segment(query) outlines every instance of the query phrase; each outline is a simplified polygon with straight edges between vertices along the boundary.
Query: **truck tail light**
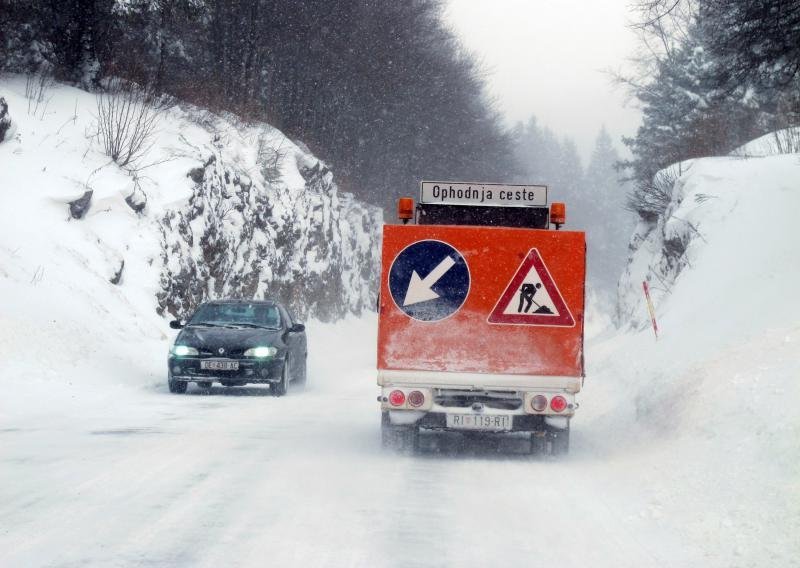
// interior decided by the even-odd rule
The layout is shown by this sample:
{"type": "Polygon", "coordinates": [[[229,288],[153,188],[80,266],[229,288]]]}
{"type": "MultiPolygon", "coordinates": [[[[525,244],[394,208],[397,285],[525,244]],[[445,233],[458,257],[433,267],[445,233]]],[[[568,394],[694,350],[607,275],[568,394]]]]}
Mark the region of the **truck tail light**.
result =
{"type": "Polygon", "coordinates": [[[567,400],[562,396],[558,395],[553,397],[550,402],[550,406],[552,410],[559,413],[564,411],[567,406],[567,400]]]}
{"type": "Polygon", "coordinates": [[[398,217],[405,225],[409,221],[413,219],[414,215],[414,201],[412,198],[405,197],[398,199],[398,217]]]}
{"type": "Polygon", "coordinates": [[[537,395],[532,398],[531,403],[532,409],[537,412],[543,412],[547,407],[547,398],[543,395],[537,395]]]}
{"type": "Polygon", "coordinates": [[[561,227],[560,226],[566,223],[566,207],[565,203],[561,202],[553,202],[550,207],[550,223],[555,225],[557,230],[561,227]]]}
{"type": "Polygon", "coordinates": [[[389,397],[389,401],[392,406],[397,406],[397,407],[401,406],[405,403],[406,397],[402,390],[395,390],[390,393],[389,397]]]}
{"type": "Polygon", "coordinates": [[[416,391],[411,391],[408,395],[407,399],[409,405],[416,408],[421,406],[425,403],[425,398],[423,393],[415,390],[416,391]]]}

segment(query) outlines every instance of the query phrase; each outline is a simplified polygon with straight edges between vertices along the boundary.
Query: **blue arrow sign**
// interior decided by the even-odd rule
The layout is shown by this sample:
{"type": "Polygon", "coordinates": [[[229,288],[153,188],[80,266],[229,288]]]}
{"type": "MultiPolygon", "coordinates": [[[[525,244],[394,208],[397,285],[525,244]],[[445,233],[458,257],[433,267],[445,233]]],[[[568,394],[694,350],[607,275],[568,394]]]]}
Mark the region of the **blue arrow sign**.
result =
{"type": "Polygon", "coordinates": [[[435,240],[422,240],[409,245],[399,253],[392,263],[389,273],[389,288],[393,299],[398,308],[411,318],[422,321],[436,321],[444,319],[455,313],[463,304],[469,292],[470,286],[470,275],[466,261],[459,251],[447,243],[435,240]]]}

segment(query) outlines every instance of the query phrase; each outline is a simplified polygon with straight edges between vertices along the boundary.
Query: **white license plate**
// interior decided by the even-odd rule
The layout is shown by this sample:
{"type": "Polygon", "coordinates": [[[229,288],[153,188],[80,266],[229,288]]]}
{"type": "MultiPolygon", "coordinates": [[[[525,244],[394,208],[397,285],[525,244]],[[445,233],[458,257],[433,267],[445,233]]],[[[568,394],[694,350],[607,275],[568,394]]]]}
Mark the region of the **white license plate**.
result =
{"type": "Polygon", "coordinates": [[[200,368],[204,370],[233,371],[239,369],[239,361],[222,361],[209,360],[205,361],[200,361],[200,368]]]}
{"type": "Polygon", "coordinates": [[[448,428],[456,429],[473,430],[500,431],[511,430],[512,426],[512,416],[508,415],[474,415],[448,414],[446,417],[446,424],[448,428]]]}

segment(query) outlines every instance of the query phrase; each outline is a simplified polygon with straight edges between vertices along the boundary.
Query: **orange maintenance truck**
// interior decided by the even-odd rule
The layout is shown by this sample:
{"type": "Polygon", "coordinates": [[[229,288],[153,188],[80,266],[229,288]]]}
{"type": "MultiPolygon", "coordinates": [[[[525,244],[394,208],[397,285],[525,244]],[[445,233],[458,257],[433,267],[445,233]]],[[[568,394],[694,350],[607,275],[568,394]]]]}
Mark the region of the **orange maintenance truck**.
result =
{"type": "Polygon", "coordinates": [[[397,208],[401,224],[385,226],[383,233],[377,364],[383,446],[408,451],[417,447],[420,429],[466,432],[530,432],[531,453],[562,454],[568,452],[570,421],[576,409],[575,395],[581,390],[584,374],[583,348],[585,273],[585,233],[559,230],[565,221],[564,203],[548,205],[547,186],[480,183],[422,182],[419,203],[404,197],[397,208]]]}

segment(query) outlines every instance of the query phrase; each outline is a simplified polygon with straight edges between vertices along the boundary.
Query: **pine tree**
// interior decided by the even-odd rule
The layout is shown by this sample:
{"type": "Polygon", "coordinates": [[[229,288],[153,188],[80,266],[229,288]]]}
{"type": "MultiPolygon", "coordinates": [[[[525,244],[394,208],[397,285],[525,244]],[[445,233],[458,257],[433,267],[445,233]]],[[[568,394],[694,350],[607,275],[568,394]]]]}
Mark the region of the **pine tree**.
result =
{"type": "Polygon", "coordinates": [[[589,285],[601,299],[610,302],[616,291],[617,280],[623,269],[627,255],[627,246],[633,227],[634,218],[625,208],[628,185],[619,179],[619,173],[616,167],[619,157],[607,129],[603,126],[597,136],[594,149],[588,165],[583,183],[583,193],[588,198],[585,202],[584,217],[579,228],[587,232],[587,268],[589,285]]]}
{"type": "Polygon", "coordinates": [[[788,86],[800,77],[800,2],[785,0],[698,0],[698,18],[709,41],[707,42],[717,61],[717,71],[720,75],[720,82],[734,81],[738,83],[749,82],[771,86],[779,85],[788,86]]]}
{"type": "Polygon", "coordinates": [[[642,123],[634,137],[624,139],[634,158],[622,163],[633,171],[631,178],[637,183],[628,206],[645,219],[653,219],[661,215],[667,204],[666,195],[657,189],[654,177],[663,168],[689,159],[723,154],[729,152],[742,143],[767,131],[767,109],[771,103],[768,98],[746,85],[721,85],[714,70],[716,63],[705,46],[701,28],[694,24],[680,45],[671,52],[670,56],[656,62],[656,74],[646,83],[634,88],[634,94],[642,104],[642,123]]]}

